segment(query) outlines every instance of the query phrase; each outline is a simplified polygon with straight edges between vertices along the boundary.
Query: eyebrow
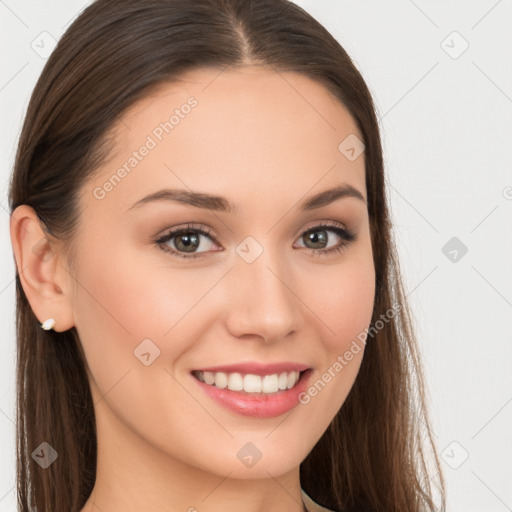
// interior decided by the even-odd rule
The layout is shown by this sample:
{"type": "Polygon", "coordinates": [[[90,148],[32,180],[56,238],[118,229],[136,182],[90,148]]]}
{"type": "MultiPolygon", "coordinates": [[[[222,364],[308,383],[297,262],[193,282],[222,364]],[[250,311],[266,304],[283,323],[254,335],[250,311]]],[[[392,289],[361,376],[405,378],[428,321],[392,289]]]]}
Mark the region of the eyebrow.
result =
{"type": "MultiPolygon", "coordinates": [[[[225,197],[181,189],[163,189],[146,196],[134,203],[127,211],[137,208],[145,204],[158,201],[172,201],[185,204],[199,208],[234,214],[237,210],[236,205],[231,204],[225,197]]],[[[320,208],[340,199],[351,197],[359,199],[366,204],[366,200],[360,191],[348,184],[343,184],[310,196],[300,203],[299,208],[304,211],[308,211],[320,208]]]]}

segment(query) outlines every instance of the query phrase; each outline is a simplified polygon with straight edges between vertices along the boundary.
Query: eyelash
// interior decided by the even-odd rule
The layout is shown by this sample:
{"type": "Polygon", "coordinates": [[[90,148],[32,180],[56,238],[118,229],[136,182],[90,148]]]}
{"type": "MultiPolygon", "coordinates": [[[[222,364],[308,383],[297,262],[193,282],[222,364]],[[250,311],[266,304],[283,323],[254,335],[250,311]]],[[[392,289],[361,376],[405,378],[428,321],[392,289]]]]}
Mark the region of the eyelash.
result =
{"type": "MultiPolygon", "coordinates": [[[[208,237],[217,244],[215,236],[208,227],[198,228],[192,225],[188,225],[168,232],[154,241],[163,251],[187,259],[202,257],[206,253],[183,253],[170,248],[166,244],[175,237],[191,232],[197,233],[208,237]]],[[[332,231],[342,239],[338,246],[328,249],[311,249],[312,253],[320,255],[330,253],[340,253],[346,249],[353,242],[357,240],[356,234],[342,227],[337,223],[333,222],[326,222],[308,229],[302,233],[302,236],[307,233],[324,230],[332,231]]]]}

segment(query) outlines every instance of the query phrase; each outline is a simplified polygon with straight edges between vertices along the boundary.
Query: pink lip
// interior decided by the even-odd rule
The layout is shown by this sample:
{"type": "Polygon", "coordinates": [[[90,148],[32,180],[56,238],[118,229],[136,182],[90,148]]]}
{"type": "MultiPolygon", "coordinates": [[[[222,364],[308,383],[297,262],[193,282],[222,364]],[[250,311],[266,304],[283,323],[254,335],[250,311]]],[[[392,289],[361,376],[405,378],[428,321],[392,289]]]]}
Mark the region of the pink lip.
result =
{"type": "MultiPolygon", "coordinates": [[[[230,410],[242,415],[260,418],[267,418],[279,416],[289,411],[298,405],[299,401],[299,397],[307,388],[312,371],[309,369],[301,374],[300,378],[296,385],[291,389],[283,390],[270,394],[248,393],[241,391],[233,391],[226,388],[222,389],[216,387],[205,383],[192,376],[192,378],[210,398],[230,410]]],[[[240,368],[239,364],[236,368],[240,368]]]]}
{"type": "Polygon", "coordinates": [[[310,368],[308,365],[291,362],[284,362],[268,364],[253,362],[246,362],[248,363],[243,363],[210,367],[197,369],[196,371],[209,372],[214,372],[235,373],[259,375],[259,376],[270,375],[278,373],[296,371],[300,372],[310,368]]]}

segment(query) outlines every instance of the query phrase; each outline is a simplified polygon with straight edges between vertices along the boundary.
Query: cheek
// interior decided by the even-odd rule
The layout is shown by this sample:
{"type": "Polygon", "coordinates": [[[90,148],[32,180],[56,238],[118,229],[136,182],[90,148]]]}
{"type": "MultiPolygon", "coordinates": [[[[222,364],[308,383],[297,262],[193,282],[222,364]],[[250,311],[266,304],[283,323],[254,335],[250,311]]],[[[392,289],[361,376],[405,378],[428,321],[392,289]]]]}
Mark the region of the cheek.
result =
{"type": "Polygon", "coordinates": [[[353,339],[361,338],[361,334],[369,326],[374,306],[375,292],[375,274],[371,254],[363,259],[354,258],[339,266],[338,271],[334,272],[330,270],[323,276],[316,275],[316,287],[309,282],[308,300],[311,304],[311,308],[317,315],[319,325],[323,325],[324,335],[323,340],[326,350],[331,354],[346,350],[350,345],[353,339]],[[311,290],[315,290],[314,294],[311,290]]]}
{"type": "Polygon", "coordinates": [[[83,324],[95,320],[94,330],[120,334],[135,341],[140,338],[161,337],[174,326],[187,311],[191,309],[199,294],[205,291],[207,283],[185,270],[169,268],[146,258],[131,247],[123,247],[121,243],[113,243],[100,252],[93,250],[94,256],[83,260],[80,266],[79,285],[75,308],[83,324]]]}
{"type": "MultiPolygon", "coordinates": [[[[317,275],[316,294],[309,292],[308,297],[312,302],[310,307],[316,314],[316,335],[321,337],[323,351],[320,364],[317,370],[312,376],[309,387],[301,400],[302,404],[323,418],[318,424],[327,425],[342,406],[356,379],[364,353],[366,333],[370,323],[374,305],[375,291],[375,275],[371,252],[361,258],[356,257],[346,260],[346,264],[340,265],[337,271],[324,276],[317,275]]],[[[316,435],[320,436],[323,431],[319,428],[316,435]]]]}
{"type": "Polygon", "coordinates": [[[94,400],[104,413],[97,415],[98,421],[115,421],[112,413],[135,431],[170,452],[181,450],[168,440],[180,438],[185,431],[198,440],[204,433],[203,428],[215,428],[215,424],[196,403],[174,375],[173,366],[189,348],[192,340],[198,339],[201,333],[197,320],[199,309],[198,304],[218,278],[210,274],[191,283],[192,273],[142,265],[134,262],[137,258],[125,257],[123,251],[113,251],[104,251],[110,258],[91,258],[81,265],[78,281],[86,286],[78,286],[75,302],[75,321],[92,379],[91,386],[94,400]],[[194,424],[191,419],[195,415],[204,419],[200,424],[194,424]]]}
{"type": "Polygon", "coordinates": [[[96,380],[104,378],[103,387],[107,388],[130,368],[144,368],[142,354],[150,353],[145,362],[151,361],[151,367],[170,368],[189,347],[191,340],[201,337],[201,327],[208,323],[207,315],[217,318],[215,306],[207,296],[222,275],[208,270],[190,270],[165,267],[160,264],[142,264],[140,258],[126,250],[116,250],[114,244],[101,254],[92,252],[96,256],[82,262],[80,269],[78,292],[75,299],[75,321],[88,363],[96,380]]]}

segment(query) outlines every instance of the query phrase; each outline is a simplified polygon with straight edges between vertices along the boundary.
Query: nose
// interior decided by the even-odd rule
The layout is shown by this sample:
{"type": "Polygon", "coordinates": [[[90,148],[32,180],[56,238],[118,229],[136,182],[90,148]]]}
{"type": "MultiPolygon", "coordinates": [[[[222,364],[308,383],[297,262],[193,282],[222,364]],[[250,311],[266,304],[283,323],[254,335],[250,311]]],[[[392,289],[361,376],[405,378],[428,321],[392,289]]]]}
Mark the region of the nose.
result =
{"type": "Polygon", "coordinates": [[[303,318],[301,311],[303,304],[294,291],[294,279],[289,268],[279,255],[272,255],[268,251],[264,251],[253,263],[248,263],[241,258],[237,263],[236,268],[232,271],[227,284],[228,305],[227,328],[232,335],[238,337],[259,337],[268,343],[276,342],[301,329],[303,318]]]}

